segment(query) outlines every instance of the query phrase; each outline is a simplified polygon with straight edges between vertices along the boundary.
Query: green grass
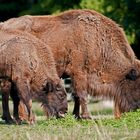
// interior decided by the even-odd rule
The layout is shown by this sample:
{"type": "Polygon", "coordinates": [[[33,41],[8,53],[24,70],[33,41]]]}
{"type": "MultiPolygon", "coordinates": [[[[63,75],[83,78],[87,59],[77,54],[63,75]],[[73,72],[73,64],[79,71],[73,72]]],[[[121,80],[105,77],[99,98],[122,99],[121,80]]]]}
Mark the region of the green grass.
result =
{"type": "Polygon", "coordinates": [[[43,116],[43,112],[40,108],[40,105],[36,103],[33,104],[33,109],[37,116],[37,123],[34,125],[30,126],[26,123],[23,124],[18,126],[19,125],[6,125],[1,119],[0,122],[0,140],[113,140],[121,140],[119,139],[126,140],[139,140],[140,138],[140,109],[136,112],[131,112],[123,115],[121,119],[117,120],[113,118],[112,108],[101,108],[101,106],[96,104],[89,104],[88,106],[91,113],[94,116],[92,120],[76,120],[71,114],[72,109],[73,107],[73,103],[69,103],[69,111],[70,111],[66,116],[66,117],[61,119],[57,119],[53,118],[48,120],[43,116]]]}

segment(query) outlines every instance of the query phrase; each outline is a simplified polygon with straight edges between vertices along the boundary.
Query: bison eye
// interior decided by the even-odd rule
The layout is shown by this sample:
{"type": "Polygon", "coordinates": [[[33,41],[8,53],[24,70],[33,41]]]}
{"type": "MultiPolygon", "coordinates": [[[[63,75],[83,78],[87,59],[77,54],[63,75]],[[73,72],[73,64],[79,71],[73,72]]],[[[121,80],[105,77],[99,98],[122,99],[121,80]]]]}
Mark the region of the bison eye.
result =
{"type": "Polygon", "coordinates": [[[58,85],[56,87],[56,91],[60,91],[64,88],[62,86],[58,85]]]}
{"type": "Polygon", "coordinates": [[[131,71],[126,75],[126,79],[128,79],[134,81],[138,78],[138,77],[137,73],[135,69],[131,69],[131,71]]]}
{"type": "Polygon", "coordinates": [[[53,92],[53,88],[54,90],[53,85],[51,82],[49,82],[46,84],[46,88],[45,86],[46,93],[51,92],[53,92]]]}

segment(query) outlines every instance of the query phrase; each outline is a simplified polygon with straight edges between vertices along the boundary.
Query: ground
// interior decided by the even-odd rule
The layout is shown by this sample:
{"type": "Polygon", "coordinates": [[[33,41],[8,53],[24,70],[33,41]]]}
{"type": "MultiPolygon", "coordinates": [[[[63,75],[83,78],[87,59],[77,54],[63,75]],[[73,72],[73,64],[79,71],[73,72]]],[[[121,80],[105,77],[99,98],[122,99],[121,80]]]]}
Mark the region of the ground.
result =
{"type": "MultiPolygon", "coordinates": [[[[71,114],[71,113],[73,106],[73,102],[69,102],[69,112],[64,119],[57,119],[53,118],[49,120],[46,120],[42,110],[40,108],[40,104],[39,104],[35,102],[33,104],[33,109],[37,116],[37,123],[34,125],[29,126],[25,121],[22,125],[6,125],[1,119],[0,122],[0,140],[86,140],[120,140],[120,139],[127,140],[139,140],[140,136],[140,111],[135,112],[131,112],[124,115],[120,120],[116,120],[113,118],[112,107],[108,107],[100,102],[95,103],[92,102],[88,104],[88,107],[92,115],[93,119],[91,120],[76,120],[71,114]]],[[[12,106],[11,102],[9,106],[12,106]]],[[[1,108],[1,103],[0,106],[1,108]]]]}

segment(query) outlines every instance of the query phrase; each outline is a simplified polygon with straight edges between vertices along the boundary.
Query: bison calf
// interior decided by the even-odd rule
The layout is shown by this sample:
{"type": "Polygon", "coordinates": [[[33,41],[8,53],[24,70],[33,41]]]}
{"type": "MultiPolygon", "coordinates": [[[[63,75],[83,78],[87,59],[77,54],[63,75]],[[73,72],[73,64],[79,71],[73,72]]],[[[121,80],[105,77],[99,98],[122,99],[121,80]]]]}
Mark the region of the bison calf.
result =
{"type": "MultiPolygon", "coordinates": [[[[18,95],[20,99],[26,106],[28,113],[28,119],[31,124],[33,120],[32,109],[31,111],[32,102],[32,98],[34,98],[42,102],[42,105],[48,117],[53,116],[62,117],[67,110],[67,102],[66,93],[57,74],[53,57],[49,47],[30,34],[24,33],[18,31],[4,30],[0,30],[0,79],[6,80],[8,83],[8,80],[16,87],[18,95]]],[[[1,83],[1,88],[3,92],[3,94],[7,93],[7,95],[9,91],[4,91],[6,86],[2,86],[4,82],[1,83]]],[[[18,122],[18,110],[15,118],[18,122]]],[[[15,94],[12,89],[11,91],[11,95],[15,96],[15,94]]],[[[18,107],[19,102],[18,100],[18,104],[16,106],[18,107]]],[[[9,115],[7,118],[9,119],[9,115]]]]}

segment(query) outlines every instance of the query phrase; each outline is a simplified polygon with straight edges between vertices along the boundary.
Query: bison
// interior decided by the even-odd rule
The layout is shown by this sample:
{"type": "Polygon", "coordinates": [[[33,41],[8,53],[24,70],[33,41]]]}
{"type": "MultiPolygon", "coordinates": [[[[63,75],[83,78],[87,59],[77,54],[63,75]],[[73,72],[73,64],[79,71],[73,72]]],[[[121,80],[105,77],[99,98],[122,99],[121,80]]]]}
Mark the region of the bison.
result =
{"type": "Polygon", "coordinates": [[[87,95],[108,97],[114,100],[114,107],[115,105],[114,113],[116,117],[120,117],[121,113],[135,110],[140,107],[140,62],[136,59],[135,55],[130,46],[128,42],[124,33],[123,29],[112,20],[97,12],[93,10],[70,10],[56,16],[32,16],[28,15],[17,18],[11,19],[0,24],[2,29],[7,29],[9,28],[13,30],[17,29],[31,34],[42,40],[49,45],[52,51],[56,64],[56,66],[59,77],[67,76],[67,75],[71,77],[74,90],[75,98],[75,105],[73,113],[76,117],[80,117],[79,107],[81,106],[82,114],[81,112],[81,117],[86,119],[90,117],[87,107],[87,95]]]}
{"type": "MultiPolygon", "coordinates": [[[[15,93],[17,93],[19,98],[25,105],[27,109],[28,113],[28,120],[30,124],[33,123],[34,118],[32,112],[32,99],[36,99],[41,102],[47,117],[54,116],[58,117],[62,117],[67,110],[67,102],[66,93],[60,79],[57,74],[54,60],[51,51],[48,46],[38,39],[30,34],[26,33],[23,33],[19,31],[5,30],[0,30],[0,69],[1,89],[4,94],[10,92],[13,97],[14,95],[14,104],[16,108],[14,116],[17,122],[19,121],[18,110],[19,100],[15,100],[15,93]],[[13,87],[18,91],[14,92],[13,87]],[[7,90],[11,88],[11,91],[7,90]]],[[[2,117],[8,117],[4,120],[9,121],[9,116],[4,116],[2,117]]]]}

